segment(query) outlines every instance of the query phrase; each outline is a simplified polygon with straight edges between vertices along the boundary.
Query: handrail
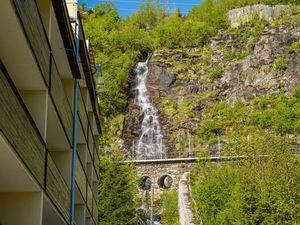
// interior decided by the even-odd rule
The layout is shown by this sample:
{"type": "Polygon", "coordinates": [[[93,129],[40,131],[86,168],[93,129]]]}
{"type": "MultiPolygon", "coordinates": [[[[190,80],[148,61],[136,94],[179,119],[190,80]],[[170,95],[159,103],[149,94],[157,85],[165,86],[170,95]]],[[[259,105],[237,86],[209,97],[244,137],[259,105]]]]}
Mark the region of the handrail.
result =
{"type": "Polygon", "coordinates": [[[246,159],[248,157],[246,156],[215,156],[211,157],[203,157],[183,158],[175,158],[159,159],[139,160],[127,160],[120,162],[123,163],[142,164],[169,164],[188,163],[195,163],[199,161],[229,161],[246,159]]]}
{"type": "MultiPolygon", "coordinates": [[[[231,161],[242,160],[250,158],[249,156],[245,155],[237,155],[229,156],[231,155],[227,156],[219,156],[201,157],[181,158],[173,158],[157,159],[137,160],[130,160],[120,161],[119,163],[139,164],[171,164],[190,163],[195,163],[203,161],[204,162],[214,162],[227,161],[231,161]]],[[[269,156],[267,155],[259,155],[258,157],[266,158],[269,156]]],[[[300,157],[300,154],[297,153],[293,155],[297,156],[295,157],[300,157]]]]}

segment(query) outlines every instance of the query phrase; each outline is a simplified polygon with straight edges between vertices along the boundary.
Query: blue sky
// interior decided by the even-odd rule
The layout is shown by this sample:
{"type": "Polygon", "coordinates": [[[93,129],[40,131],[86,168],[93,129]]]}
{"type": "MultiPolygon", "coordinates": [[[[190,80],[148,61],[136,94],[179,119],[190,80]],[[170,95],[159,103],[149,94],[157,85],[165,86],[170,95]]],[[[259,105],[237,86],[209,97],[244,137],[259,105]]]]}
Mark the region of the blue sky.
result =
{"type": "MultiPolygon", "coordinates": [[[[130,15],[136,11],[141,3],[145,2],[145,0],[109,0],[114,3],[118,9],[121,16],[124,17],[130,15]]],[[[186,14],[193,6],[197,5],[202,1],[200,0],[169,0],[167,5],[165,6],[171,11],[177,8],[179,8],[183,14],[186,14]]],[[[87,7],[93,8],[92,7],[96,4],[97,4],[105,2],[105,0],[85,0],[83,1],[86,2],[87,7]]],[[[79,2],[82,2],[83,0],[79,0],[79,2]]],[[[165,1],[160,1],[163,2],[165,1]]]]}

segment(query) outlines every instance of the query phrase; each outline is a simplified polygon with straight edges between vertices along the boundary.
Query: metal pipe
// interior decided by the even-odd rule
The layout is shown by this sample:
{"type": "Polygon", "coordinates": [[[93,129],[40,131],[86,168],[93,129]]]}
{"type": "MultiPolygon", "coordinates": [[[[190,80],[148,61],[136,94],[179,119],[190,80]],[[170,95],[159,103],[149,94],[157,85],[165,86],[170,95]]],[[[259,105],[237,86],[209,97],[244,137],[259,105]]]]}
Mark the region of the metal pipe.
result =
{"type": "MultiPolygon", "coordinates": [[[[74,90],[74,101],[73,128],[73,137],[72,144],[73,142],[72,161],[71,182],[71,196],[70,217],[70,224],[73,225],[75,221],[74,222],[75,202],[75,188],[76,166],[77,146],[77,123],[78,115],[77,117],[78,111],[78,91],[79,87],[78,83],[78,79],[75,79],[74,90]]],[[[80,27],[79,16],[77,16],[76,25],[76,58],[78,64],[79,62],[79,58],[80,38],[80,27]]]]}

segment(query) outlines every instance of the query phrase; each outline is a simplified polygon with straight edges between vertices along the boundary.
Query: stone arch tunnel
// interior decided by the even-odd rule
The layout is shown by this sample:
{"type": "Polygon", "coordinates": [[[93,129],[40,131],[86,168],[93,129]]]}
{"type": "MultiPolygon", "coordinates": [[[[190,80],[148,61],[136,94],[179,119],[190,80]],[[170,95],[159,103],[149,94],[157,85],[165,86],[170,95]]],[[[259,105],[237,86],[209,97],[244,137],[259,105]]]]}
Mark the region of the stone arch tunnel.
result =
{"type": "Polygon", "coordinates": [[[157,192],[161,192],[164,188],[170,188],[173,189],[178,187],[179,181],[182,175],[186,172],[190,172],[192,165],[190,164],[183,164],[179,163],[181,164],[140,164],[136,165],[136,169],[138,173],[138,175],[142,178],[147,178],[151,180],[152,186],[156,191],[157,192]],[[166,179],[169,179],[170,176],[171,180],[166,181],[170,184],[171,182],[170,187],[168,187],[168,185],[165,186],[166,179]]]}

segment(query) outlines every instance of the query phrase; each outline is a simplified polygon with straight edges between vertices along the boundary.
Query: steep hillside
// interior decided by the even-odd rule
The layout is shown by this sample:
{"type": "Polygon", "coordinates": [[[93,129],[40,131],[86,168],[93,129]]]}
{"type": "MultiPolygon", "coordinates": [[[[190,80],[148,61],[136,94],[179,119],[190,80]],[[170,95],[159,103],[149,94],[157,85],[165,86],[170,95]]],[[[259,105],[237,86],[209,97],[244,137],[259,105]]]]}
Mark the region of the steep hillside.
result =
{"type": "MultiPolygon", "coordinates": [[[[296,88],[300,85],[300,18],[299,8],[293,7],[286,7],[276,18],[268,21],[262,18],[263,13],[255,13],[247,16],[247,21],[239,21],[240,25],[233,24],[232,28],[220,33],[204,47],[155,51],[149,66],[148,86],[153,100],[160,112],[160,118],[163,128],[168,148],[169,156],[197,154],[200,149],[205,149],[211,155],[220,154],[220,150],[224,144],[229,143],[238,136],[247,135],[254,131],[261,130],[268,130],[280,135],[286,135],[295,143],[300,133],[300,106],[298,102],[300,90],[296,88]]],[[[142,115],[137,104],[135,91],[133,88],[131,95],[123,133],[126,149],[130,149],[133,141],[139,137],[139,128],[142,115]]],[[[235,14],[238,15],[242,12],[235,10],[235,14]]],[[[238,20],[234,17],[235,24],[238,20]]]]}

